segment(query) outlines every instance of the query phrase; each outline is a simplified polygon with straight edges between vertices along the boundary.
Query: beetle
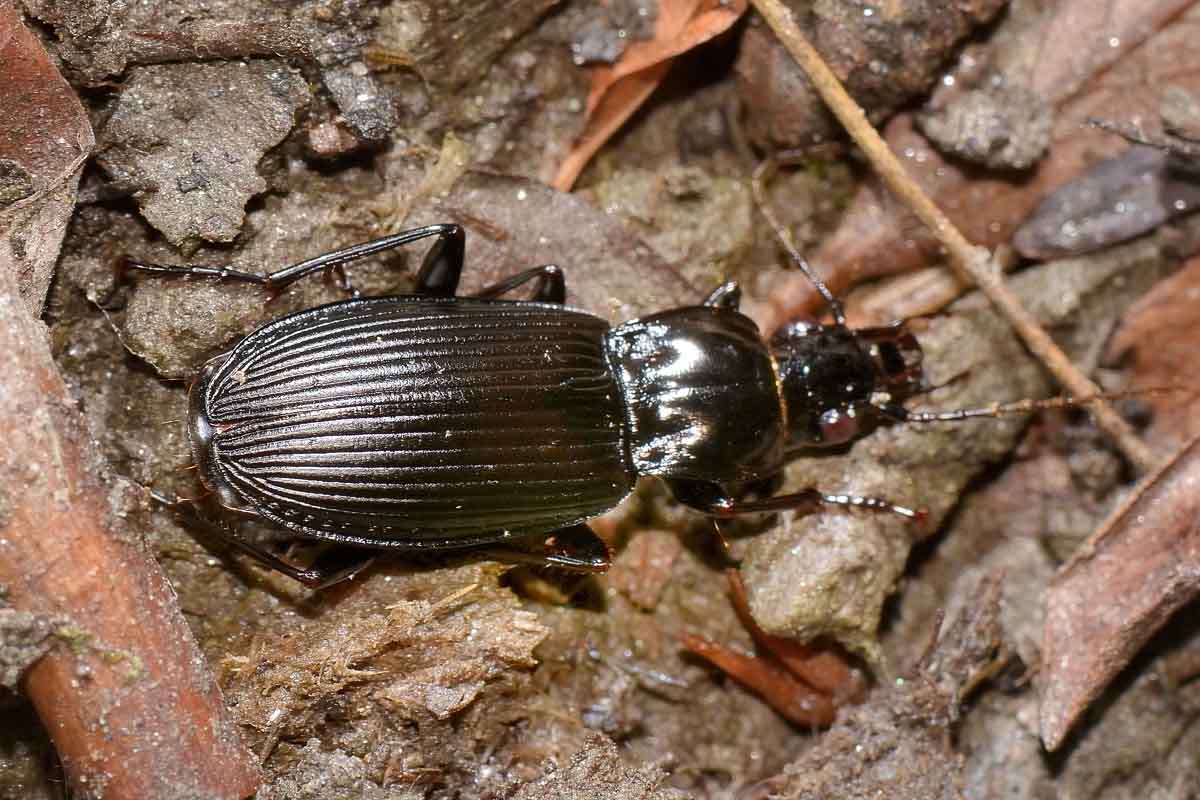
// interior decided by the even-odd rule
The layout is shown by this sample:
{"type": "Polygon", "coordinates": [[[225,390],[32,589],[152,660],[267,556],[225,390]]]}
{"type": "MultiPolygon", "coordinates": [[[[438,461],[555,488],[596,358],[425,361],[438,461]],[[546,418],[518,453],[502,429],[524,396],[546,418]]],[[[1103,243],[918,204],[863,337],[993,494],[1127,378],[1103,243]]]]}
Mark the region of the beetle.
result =
{"type": "MultiPolygon", "coordinates": [[[[303,538],[369,549],[426,553],[485,548],[569,569],[598,572],[608,566],[608,552],[586,521],[618,505],[641,476],[658,476],[680,503],[712,517],[813,507],[822,503],[889,511],[913,518],[921,514],[877,498],[824,494],[814,489],[744,501],[745,490],[779,475],[788,461],[803,451],[846,444],[883,422],[951,417],[907,412],[899,403],[922,388],[921,349],[904,325],[851,330],[829,290],[800,262],[834,311],[832,324],[794,322],[767,340],[739,309],[739,285],[725,282],[700,302],[611,326],[591,313],[567,305],[564,272],[555,265],[536,266],[467,297],[457,293],[465,252],[465,231],[457,224],[434,224],[330,252],[265,275],[218,267],[157,265],[126,259],[125,270],[243,281],[277,291],[305,275],[327,270],[345,281],[344,264],[431,237],[411,294],[347,299],[291,314],[267,323],[204,365],[189,391],[188,432],[201,480],[223,508],[303,538]],[[532,283],[530,299],[509,299],[511,291],[532,283]]],[[[224,525],[220,535],[261,562],[312,586],[326,585],[354,571],[296,567],[224,525]]],[[[181,508],[187,501],[158,497],[181,508]]]]}

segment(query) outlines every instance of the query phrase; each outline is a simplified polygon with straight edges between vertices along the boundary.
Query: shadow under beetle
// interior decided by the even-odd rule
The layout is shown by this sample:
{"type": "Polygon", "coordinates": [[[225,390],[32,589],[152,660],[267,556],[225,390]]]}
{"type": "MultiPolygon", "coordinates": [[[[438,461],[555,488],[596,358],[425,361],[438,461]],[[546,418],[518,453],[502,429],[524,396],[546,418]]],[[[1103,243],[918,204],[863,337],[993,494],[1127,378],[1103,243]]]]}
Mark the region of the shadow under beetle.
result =
{"type": "MultiPolygon", "coordinates": [[[[592,572],[608,567],[608,550],[585,523],[626,498],[639,476],[658,476],[684,505],[711,516],[810,508],[824,502],[920,515],[879,499],[823,494],[814,489],[749,501],[740,501],[745,489],[777,475],[798,451],[847,443],[883,421],[948,419],[951,415],[911,414],[897,404],[922,388],[920,346],[902,324],[851,331],[826,287],[815,281],[834,313],[834,324],[793,323],[765,342],[753,321],[739,312],[738,284],[722,284],[699,305],[676,308],[611,327],[598,316],[566,306],[564,273],[553,264],[527,270],[467,298],[456,294],[464,256],[464,231],[456,224],[417,228],[319,256],[266,275],[215,267],[158,265],[127,261],[124,268],[148,273],[205,276],[254,283],[275,290],[318,270],[341,272],[345,263],[425,238],[434,238],[411,295],[359,297],[295,313],[267,323],[206,364],[190,389],[188,423],[192,451],[203,482],[223,507],[304,537],[361,548],[421,552],[522,547],[540,563],[592,572]],[[503,299],[505,294],[532,281],[532,300],[503,299]]],[[[326,585],[358,570],[300,569],[223,525],[221,536],[256,559],[309,585],[326,585]]]]}

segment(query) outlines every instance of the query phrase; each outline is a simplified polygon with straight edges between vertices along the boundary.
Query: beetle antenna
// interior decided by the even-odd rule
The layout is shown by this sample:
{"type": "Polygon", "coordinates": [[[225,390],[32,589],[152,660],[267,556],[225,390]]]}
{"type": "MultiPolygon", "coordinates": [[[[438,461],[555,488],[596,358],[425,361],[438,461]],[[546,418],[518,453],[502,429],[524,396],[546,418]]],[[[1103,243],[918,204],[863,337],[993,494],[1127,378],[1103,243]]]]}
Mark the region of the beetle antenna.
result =
{"type": "Polygon", "coordinates": [[[766,196],[765,184],[776,173],[780,160],[777,156],[771,156],[760,162],[753,172],[751,184],[754,197],[759,209],[771,227],[777,239],[794,263],[813,285],[826,302],[836,323],[843,326],[847,323],[842,306],[794,245],[789,232],[779,221],[774,213],[766,196]]]}
{"type": "Polygon", "coordinates": [[[910,411],[900,406],[889,405],[880,407],[883,413],[899,422],[910,423],[954,422],[975,418],[1008,416],[1042,410],[1082,407],[1094,400],[1102,399],[1109,401],[1177,391],[1187,391],[1186,387],[1168,386],[1108,393],[1101,393],[1080,398],[1064,396],[1038,400],[1026,399],[1008,403],[997,403],[982,407],[938,412],[910,411]]]}

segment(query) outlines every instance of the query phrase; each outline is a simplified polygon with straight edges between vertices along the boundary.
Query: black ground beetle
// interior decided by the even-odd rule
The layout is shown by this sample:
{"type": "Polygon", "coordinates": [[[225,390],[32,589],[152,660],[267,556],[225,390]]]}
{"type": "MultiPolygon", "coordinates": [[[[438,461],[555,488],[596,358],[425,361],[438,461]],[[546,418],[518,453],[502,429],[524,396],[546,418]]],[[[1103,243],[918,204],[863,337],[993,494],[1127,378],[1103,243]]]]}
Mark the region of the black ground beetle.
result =
{"type": "MultiPolygon", "coordinates": [[[[344,279],[342,264],[433,236],[411,295],[351,298],[270,321],[206,364],[190,389],[188,431],[201,479],[223,507],[308,538],[361,548],[424,552],[482,548],[520,551],[542,563],[582,570],[604,570],[608,552],[585,522],[620,503],[641,475],[659,476],[681,503],[713,517],[841,504],[919,515],[880,499],[823,494],[813,489],[743,502],[744,490],[778,474],[798,451],[847,443],[883,421],[949,419],[950,415],[912,414],[898,404],[921,387],[921,350],[904,325],[850,330],[829,291],[813,278],[834,311],[834,324],[794,323],[765,342],[753,321],[740,313],[738,284],[722,284],[699,305],[669,310],[612,327],[598,316],[566,306],[563,272],[553,264],[527,270],[469,297],[456,296],[464,255],[464,231],[456,224],[425,226],[330,253],[263,275],[216,267],[124,263],[129,270],[240,280],[276,290],[307,274],[330,269],[344,279]],[[532,300],[501,299],[509,292],[532,281],[532,300]]],[[[310,585],[324,585],[354,570],[299,569],[222,525],[221,536],[262,562],[310,585]]]]}

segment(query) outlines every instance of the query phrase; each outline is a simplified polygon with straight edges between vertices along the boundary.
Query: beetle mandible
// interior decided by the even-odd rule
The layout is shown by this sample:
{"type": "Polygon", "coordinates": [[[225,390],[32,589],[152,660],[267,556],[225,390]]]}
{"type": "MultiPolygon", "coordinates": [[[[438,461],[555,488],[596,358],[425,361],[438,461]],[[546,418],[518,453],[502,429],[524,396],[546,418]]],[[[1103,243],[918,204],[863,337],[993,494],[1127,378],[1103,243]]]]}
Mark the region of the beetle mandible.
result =
{"type": "MultiPolygon", "coordinates": [[[[608,551],[585,522],[619,504],[640,476],[661,477],[679,503],[714,517],[836,504],[920,515],[881,499],[823,494],[815,489],[745,501],[743,489],[777,475],[800,450],[845,444],[884,421],[950,419],[951,415],[911,414],[898,404],[922,387],[920,346],[903,325],[851,330],[831,294],[800,262],[833,309],[833,324],[792,323],[767,340],[739,309],[738,284],[726,282],[697,305],[668,310],[612,327],[596,315],[567,306],[564,273],[553,264],[529,269],[467,298],[456,294],[464,259],[464,230],[457,224],[435,224],[341,249],[263,275],[216,267],[158,265],[127,260],[124,268],[148,273],[204,276],[254,283],[275,290],[316,271],[339,272],[346,263],[426,238],[435,239],[421,265],[412,294],[348,299],[271,320],[205,365],[189,391],[188,436],[201,479],[223,507],[311,539],[368,549],[431,552],[477,548],[536,549],[538,562],[580,570],[602,570],[608,566],[608,551]],[[511,291],[532,282],[529,300],[504,299],[511,291]]],[[[310,585],[323,585],[345,576],[318,568],[300,569],[222,526],[221,535],[260,561],[310,585]]]]}

